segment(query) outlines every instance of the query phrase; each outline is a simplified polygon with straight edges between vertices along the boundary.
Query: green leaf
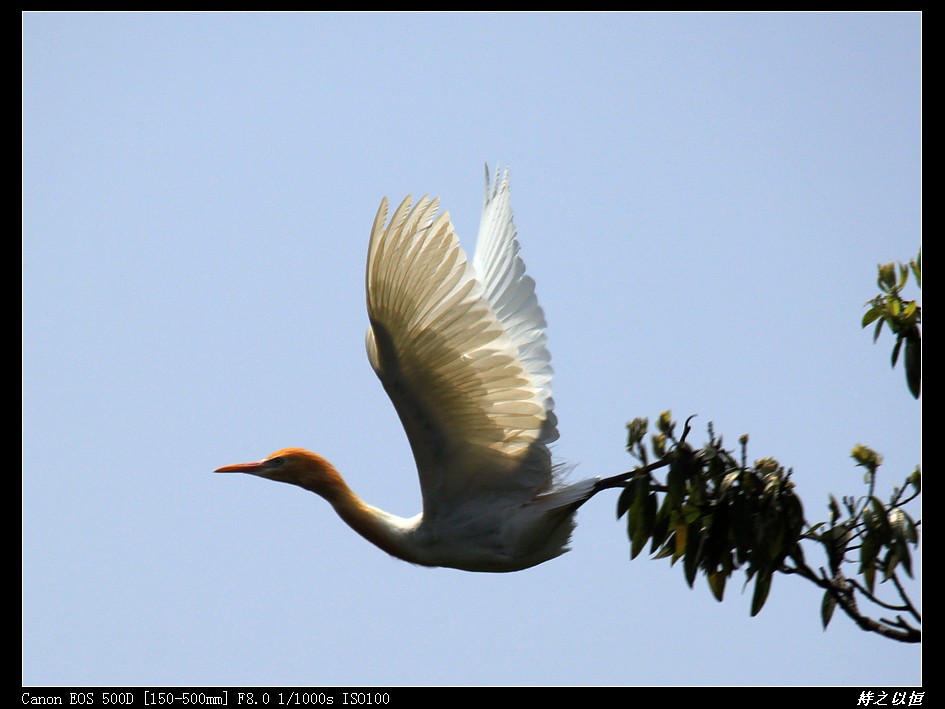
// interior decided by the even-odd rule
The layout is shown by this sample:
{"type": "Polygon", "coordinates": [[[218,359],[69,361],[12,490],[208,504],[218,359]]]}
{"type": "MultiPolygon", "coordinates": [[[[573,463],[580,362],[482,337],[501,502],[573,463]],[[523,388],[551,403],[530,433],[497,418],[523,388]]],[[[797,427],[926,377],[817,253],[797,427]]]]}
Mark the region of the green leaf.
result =
{"type": "Polygon", "coordinates": [[[915,488],[916,493],[921,492],[921,470],[919,466],[916,466],[915,470],[908,476],[907,481],[910,484],[915,488]]]}
{"type": "Polygon", "coordinates": [[[649,492],[649,479],[641,477],[634,480],[631,485],[638,487],[628,512],[628,531],[631,543],[631,559],[636,558],[644,548],[652,530],[656,514],[656,494],[649,492]]]}
{"type": "Polygon", "coordinates": [[[865,575],[870,569],[875,569],[878,557],[884,545],[875,530],[867,530],[863,535],[860,545],[860,563],[858,573],[865,575]]]}
{"type": "Polygon", "coordinates": [[[916,334],[911,334],[906,338],[905,361],[905,373],[907,381],[907,385],[914,398],[920,397],[921,383],[921,341],[920,336],[916,330],[916,334]]]}
{"type": "Polygon", "coordinates": [[[737,495],[733,501],[730,522],[736,555],[738,562],[743,563],[749,559],[755,539],[755,514],[750,503],[743,495],[737,495]]]}
{"type": "Polygon", "coordinates": [[[878,321],[874,331],[873,338],[874,344],[878,339],[880,335],[885,320],[883,319],[878,320],[878,321]]]}
{"type": "MultiPolygon", "coordinates": [[[[660,559],[674,556],[673,555],[674,543],[672,536],[658,551],[652,554],[652,559],[660,559]]],[[[673,565],[674,559],[671,559],[670,563],[673,565]]]]}
{"type": "Polygon", "coordinates": [[[866,577],[868,588],[872,593],[878,556],[884,545],[882,540],[874,528],[865,532],[862,538],[860,546],[860,562],[859,573],[866,577]]]}
{"type": "Polygon", "coordinates": [[[865,520],[868,525],[872,524],[877,532],[880,536],[880,542],[884,544],[888,542],[891,538],[891,533],[888,515],[884,503],[880,499],[875,496],[870,496],[870,502],[873,512],[872,516],[867,514],[865,520]]]}
{"type": "Polygon", "coordinates": [[[674,537],[675,537],[675,549],[673,555],[673,563],[685,554],[687,546],[688,530],[688,525],[681,522],[676,525],[674,537]]]}
{"type": "Polygon", "coordinates": [[[901,347],[903,343],[904,337],[898,337],[894,345],[891,355],[891,366],[894,368],[898,359],[901,347]]]}
{"type": "Polygon", "coordinates": [[[837,604],[836,599],[829,589],[825,593],[822,599],[821,606],[821,619],[823,628],[826,629],[832,617],[837,604]]]}
{"type": "Polygon", "coordinates": [[[642,544],[645,545],[646,539],[652,535],[655,525],[658,504],[658,499],[655,492],[651,492],[645,496],[644,510],[645,522],[646,526],[642,544]]]}
{"type": "Polygon", "coordinates": [[[903,510],[899,506],[889,510],[887,517],[890,529],[894,539],[905,541],[907,516],[903,510]]]}
{"type": "Polygon", "coordinates": [[[698,505],[686,502],[682,509],[682,515],[687,524],[695,523],[701,519],[701,511],[698,505]]]}
{"type": "Polygon", "coordinates": [[[720,495],[724,496],[727,491],[737,482],[741,475],[741,470],[735,470],[725,475],[720,484],[719,489],[720,495]]]}
{"type": "Polygon", "coordinates": [[[877,306],[874,306],[867,311],[864,315],[861,322],[861,327],[865,327],[876,320],[876,319],[882,315],[883,309],[877,306]]]}
{"type": "MultiPolygon", "coordinates": [[[[903,561],[904,557],[908,555],[908,550],[906,546],[902,544],[891,544],[883,562],[884,581],[889,579],[894,575],[896,567],[903,561]]],[[[908,575],[911,576],[911,563],[906,567],[908,575]]]]}
{"type": "Polygon", "coordinates": [[[707,575],[707,581],[714,596],[720,603],[723,600],[724,590],[728,574],[721,571],[715,571],[707,575]]]}
{"type": "Polygon", "coordinates": [[[668,496],[665,496],[659,510],[656,514],[651,534],[651,554],[655,554],[666,541],[670,533],[672,509],[668,496]]]}
{"type": "Polygon", "coordinates": [[[635,493],[637,488],[631,484],[624,488],[618,498],[616,511],[617,519],[620,519],[625,514],[632,504],[635,493]]]}
{"type": "Polygon", "coordinates": [[[694,523],[689,525],[686,532],[685,547],[685,552],[683,560],[684,573],[688,584],[692,588],[700,561],[701,535],[698,523],[694,523]]]}
{"type": "Polygon", "coordinates": [[[885,292],[888,292],[893,289],[896,283],[895,266],[893,262],[888,262],[890,263],[878,265],[878,273],[877,284],[879,288],[885,292]]]}
{"type": "Polygon", "coordinates": [[[666,453],[666,446],[668,439],[665,433],[651,434],[651,444],[654,455],[661,459],[666,453]]]}
{"type": "Polygon", "coordinates": [[[908,278],[909,268],[907,265],[899,264],[899,272],[900,270],[899,278],[897,286],[900,290],[904,287],[906,283],[908,278]]]}
{"type": "Polygon", "coordinates": [[[671,435],[675,424],[672,419],[670,410],[665,410],[659,416],[657,422],[657,427],[659,431],[667,435],[671,435]]]}
{"type": "Polygon", "coordinates": [[[911,560],[911,554],[906,543],[899,543],[895,546],[900,550],[901,557],[899,561],[908,576],[912,578],[913,576],[911,560]]]}
{"type": "Polygon", "coordinates": [[[765,571],[758,574],[756,580],[751,606],[751,616],[757,615],[762,608],[769,594],[772,577],[770,572],[765,571]]]}
{"type": "Polygon", "coordinates": [[[875,584],[875,577],[876,567],[872,565],[861,571],[863,577],[867,588],[870,593],[873,593],[875,584]]]}
{"type": "Polygon", "coordinates": [[[648,428],[648,419],[644,417],[639,417],[634,419],[626,424],[628,435],[626,447],[628,451],[633,452],[634,447],[644,438],[648,428]]]}
{"type": "Polygon", "coordinates": [[[688,473],[687,468],[683,465],[679,464],[677,459],[672,462],[666,477],[667,491],[667,498],[674,507],[682,504],[684,498],[688,473]]]}
{"type": "Polygon", "coordinates": [[[831,515],[830,525],[834,525],[839,518],[841,514],[839,506],[834,496],[831,493],[830,498],[829,507],[831,515]]]}
{"type": "Polygon", "coordinates": [[[713,512],[707,521],[702,550],[703,563],[709,568],[714,568],[720,563],[722,556],[728,547],[727,543],[729,534],[729,506],[723,503],[716,506],[713,512]]]}
{"type": "Polygon", "coordinates": [[[915,545],[918,543],[918,531],[915,522],[908,513],[903,510],[902,512],[904,520],[902,528],[902,538],[905,543],[909,543],[915,545]]]}

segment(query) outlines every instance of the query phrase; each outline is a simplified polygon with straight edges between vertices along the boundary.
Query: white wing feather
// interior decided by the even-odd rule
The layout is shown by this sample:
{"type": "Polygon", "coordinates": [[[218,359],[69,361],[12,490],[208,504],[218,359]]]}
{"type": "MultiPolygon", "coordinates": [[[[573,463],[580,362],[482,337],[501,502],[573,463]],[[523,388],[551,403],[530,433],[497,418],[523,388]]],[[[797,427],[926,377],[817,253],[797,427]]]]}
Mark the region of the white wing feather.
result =
{"type": "Polygon", "coordinates": [[[500,177],[497,173],[495,183],[491,184],[487,167],[484,204],[473,262],[475,270],[487,297],[505,331],[511,339],[518,352],[519,360],[527,371],[531,382],[538,390],[552,425],[544,430],[546,444],[556,440],[558,435],[554,418],[551,388],[552,372],[545,331],[547,325],[536,295],[534,280],[525,273],[525,265],[521,258],[511,206],[507,171],[500,177]]]}
{"type": "Polygon", "coordinates": [[[504,182],[486,200],[481,231],[483,287],[460,246],[447,213],[437,214],[438,201],[425,197],[411,209],[411,198],[405,199],[387,223],[387,200],[382,201],[373,227],[367,263],[367,305],[371,325],[366,336],[369,359],[401,418],[418,466],[426,522],[452,512],[480,496],[525,502],[552,486],[552,466],[547,444],[557,436],[552,409],[549,360],[544,339],[544,320],[520,258],[504,182]]]}

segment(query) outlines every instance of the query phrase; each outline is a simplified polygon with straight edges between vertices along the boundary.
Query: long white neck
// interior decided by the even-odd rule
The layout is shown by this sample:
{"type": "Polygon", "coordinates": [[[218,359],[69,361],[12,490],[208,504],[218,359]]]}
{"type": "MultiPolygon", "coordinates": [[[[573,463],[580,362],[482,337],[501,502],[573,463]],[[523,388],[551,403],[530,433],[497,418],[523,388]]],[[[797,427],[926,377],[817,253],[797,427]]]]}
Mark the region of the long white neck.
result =
{"type": "Polygon", "coordinates": [[[338,483],[332,486],[330,490],[313,490],[328,501],[342,520],[346,522],[351,528],[371,543],[393,556],[415,564],[423,564],[414,549],[415,537],[412,533],[416,527],[417,520],[398,517],[366,503],[351,490],[339,477],[338,483]]]}

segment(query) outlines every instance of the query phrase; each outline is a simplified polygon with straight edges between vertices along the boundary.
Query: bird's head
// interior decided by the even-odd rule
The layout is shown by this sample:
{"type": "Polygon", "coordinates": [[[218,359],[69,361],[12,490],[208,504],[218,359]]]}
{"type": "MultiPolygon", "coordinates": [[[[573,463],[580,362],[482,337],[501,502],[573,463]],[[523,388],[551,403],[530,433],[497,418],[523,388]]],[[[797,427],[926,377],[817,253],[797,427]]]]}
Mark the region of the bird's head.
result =
{"type": "Polygon", "coordinates": [[[287,448],[275,452],[261,461],[229,465],[218,468],[214,472],[225,473],[236,472],[245,473],[280,482],[294,484],[326,497],[330,497],[332,492],[343,484],[340,476],[333,466],[321,456],[300,448],[287,448]]]}

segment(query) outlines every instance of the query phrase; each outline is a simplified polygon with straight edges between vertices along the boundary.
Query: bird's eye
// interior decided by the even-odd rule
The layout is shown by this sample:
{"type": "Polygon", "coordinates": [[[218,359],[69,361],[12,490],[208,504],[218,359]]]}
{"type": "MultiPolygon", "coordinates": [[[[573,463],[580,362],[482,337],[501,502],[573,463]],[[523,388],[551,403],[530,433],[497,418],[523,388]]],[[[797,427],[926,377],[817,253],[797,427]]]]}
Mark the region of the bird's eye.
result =
{"type": "Polygon", "coordinates": [[[268,460],[268,464],[273,467],[279,467],[283,465],[285,461],[285,458],[281,456],[277,456],[268,460]]]}

